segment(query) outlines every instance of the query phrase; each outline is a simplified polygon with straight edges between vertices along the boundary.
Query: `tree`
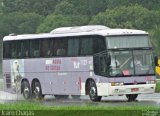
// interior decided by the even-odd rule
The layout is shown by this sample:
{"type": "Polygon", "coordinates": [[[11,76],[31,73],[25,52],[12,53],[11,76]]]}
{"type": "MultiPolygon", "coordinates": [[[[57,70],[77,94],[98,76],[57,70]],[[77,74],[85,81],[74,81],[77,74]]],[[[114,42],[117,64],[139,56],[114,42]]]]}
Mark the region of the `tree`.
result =
{"type": "Polygon", "coordinates": [[[160,56],[160,25],[158,26],[156,26],[151,30],[150,31],[151,38],[154,49],[156,53],[156,54],[160,56]]]}
{"type": "Polygon", "coordinates": [[[60,27],[73,26],[77,26],[84,25],[88,24],[88,18],[85,16],[81,15],[75,16],[77,15],[57,15],[51,14],[53,15],[49,15],[39,27],[38,26],[37,32],[49,32],[54,29],[60,27]]]}
{"type": "Polygon", "coordinates": [[[160,2],[159,0],[106,0],[107,2],[107,6],[110,10],[111,9],[115,8],[116,5],[116,7],[127,6],[125,7],[130,6],[137,4],[142,6],[150,10],[159,10],[160,2]]]}
{"type": "Polygon", "coordinates": [[[47,16],[48,14],[53,13],[56,5],[60,2],[62,1],[60,0],[2,0],[4,5],[3,8],[3,12],[6,13],[16,12],[20,11],[25,13],[34,12],[38,14],[47,16]]]}
{"type": "Polygon", "coordinates": [[[105,11],[106,7],[106,2],[107,4],[106,0],[65,0],[63,1],[58,4],[57,5],[55,9],[55,13],[57,14],[68,15],[68,14],[71,15],[69,14],[75,15],[73,14],[80,15],[88,15],[86,16],[90,17],[102,11],[105,11]]]}
{"type": "Polygon", "coordinates": [[[11,33],[21,34],[24,33],[35,33],[38,25],[42,22],[43,18],[42,16],[35,13],[26,13],[18,12],[14,12],[12,13],[6,14],[2,14],[0,20],[0,31],[2,34],[2,36],[7,35],[11,33]]]}
{"type": "Polygon", "coordinates": [[[94,16],[90,22],[90,24],[100,24],[105,25],[111,27],[118,28],[116,27],[123,28],[134,28],[138,29],[147,30],[151,29],[155,26],[160,23],[160,12],[156,11],[151,11],[143,7],[138,5],[133,5],[135,6],[131,6],[125,7],[126,6],[118,7],[117,7],[113,9],[107,9],[105,12],[101,13],[97,14],[99,15],[94,16]]]}
{"type": "Polygon", "coordinates": [[[78,15],[79,13],[76,8],[73,4],[66,1],[64,1],[62,2],[56,6],[54,14],[55,13],[57,15],[61,14],[62,15],[78,15]]]}

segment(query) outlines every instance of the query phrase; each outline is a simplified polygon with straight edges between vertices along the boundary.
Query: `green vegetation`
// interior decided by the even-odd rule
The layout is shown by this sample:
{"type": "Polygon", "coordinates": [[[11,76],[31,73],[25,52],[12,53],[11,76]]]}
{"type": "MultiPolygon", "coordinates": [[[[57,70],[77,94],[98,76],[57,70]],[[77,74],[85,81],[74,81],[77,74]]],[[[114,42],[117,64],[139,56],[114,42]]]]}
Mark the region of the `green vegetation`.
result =
{"type": "Polygon", "coordinates": [[[66,115],[71,116],[76,114],[77,115],[90,115],[94,116],[101,115],[105,115],[106,113],[110,116],[110,115],[114,116],[118,115],[119,116],[126,116],[133,115],[133,114],[137,116],[142,115],[142,113],[148,113],[150,111],[158,112],[160,109],[160,107],[141,106],[137,106],[136,103],[132,106],[112,106],[89,106],[91,105],[85,106],[69,106],[63,107],[65,106],[59,107],[54,106],[52,107],[42,105],[44,104],[37,103],[23,102],[19,102],[21,103],[16,103],[8,104],[10,103],[4,104],[0,104],[0,109],[3,110],[26,110],[30,111],[31,110],[33,112],[37,115],[43,115],[47,113],[47,116],[53,115],[66,115]]]}
{"type": "MultiPolygon", "coordinates": [[[[96,24],[105,25],[112,28],[128,28],[141,29],[149,32],[151,36],[151,40],[155,49],[156,54],[160,56],[160,6],[160,0],[114,0],[0,0],[0,36],[1,40],[5,36],[11,33],[21,34],[28,33],[40,33],[49,32],[54,29],[58,27],[69,26],[78,26],[90,24],[96,24]]],[[[160,107],[136,106],[130,106],[132,107],[124,106],[112,107],[106,106],[108,107],[96,106],[78,106],[56,107],[48,107],[43,105],[39,103],[25,102],[8,104],[0,104],[0,109],[3,110],[52,110],[55,114],[68,115],[72,116],[79,115],[84,112],[86,112],[85,115],[101,115],[108,114],[113,116],[128,115],[142,115],[143,111],[150,110],[160,110],[160,107]]],[[[156,92],[160,92],[160,82],[157,82],[156,92]]],[[[2,52],[0,48],[0,58],[0,60],[2,52]]],[[[0,41],[0,47],[2,46],[0,41]]],[[[0,88],[3,86],[0,84],[0,88]]],[[[0,63],[1,65],[1,59],[0,63]]]]}
{"type": "Polygon", "coordinates": [[[2,38],[7,35],[11,33],[21,34],[28,33],[40,33],[49,32],[54,29],[58,27],[69,26],[78,26],[92,24],[98,24],[105,25],[112,28],[130,28],[141,29],[149,32],[151,36],[154,47],[157,55],[160,55],[159,48],[160,50],[160,41],[159,37],[160,33],[159,34],[160,26],[160,0],[142,0],[144,1],[136,0],[106,0],[0,0],[0,37],[2,38]]]}
{"type": "Polygon", "coordinates": [[[39,102],[32,102],[34,101],[27,102],[23,101],[25,102],[8,103],[4,104],[0,104],[0,109],[5,110],[52,110],[50,109],[55,110],[160,110],[160,107],[146,106],[137,106],[136,101],[133,106],[97,106],[99,105],[94,106],[89,104],[85,106],[75,106],[77,105],[69,106],[46,106],[42,104],[39,102]]]}
{"type": "Polygon", "coordinates": [[[156,90],[154,91],[159,92],[160,92],[160,81],[157,81],[156,86],[156,90]]]}

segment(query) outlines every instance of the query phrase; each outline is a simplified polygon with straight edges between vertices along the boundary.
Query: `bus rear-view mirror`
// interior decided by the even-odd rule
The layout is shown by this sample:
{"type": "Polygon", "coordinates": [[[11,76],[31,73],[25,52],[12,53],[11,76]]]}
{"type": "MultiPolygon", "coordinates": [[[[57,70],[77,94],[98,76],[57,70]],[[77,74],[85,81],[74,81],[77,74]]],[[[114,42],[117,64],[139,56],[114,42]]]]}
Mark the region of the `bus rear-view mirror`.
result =
{"type": "Polygon", "coordinates": [[[158,56],[155,56],[154,59],[155,66],[159,66],[158,61],[158,56]]]}
{"type": "Polygon", "coordinates": [[[109,55],[105,56],[107,57],[107,65],[110,66],[111,64],[111,56],[109,55]]]}

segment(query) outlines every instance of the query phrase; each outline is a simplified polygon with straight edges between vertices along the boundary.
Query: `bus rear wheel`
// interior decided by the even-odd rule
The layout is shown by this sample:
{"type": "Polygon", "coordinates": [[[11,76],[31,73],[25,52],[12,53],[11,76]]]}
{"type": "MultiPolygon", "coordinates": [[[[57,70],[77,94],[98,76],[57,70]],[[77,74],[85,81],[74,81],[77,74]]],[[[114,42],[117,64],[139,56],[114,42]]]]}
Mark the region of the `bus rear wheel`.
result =
{"type": "Polygon", "coordinates": [[[42,91],[40,82],[36,81],[33,83],[32,91],[33,97],[33,98],[37,100],[40,100],[44,98],[44,95],[42,95],[42,91]]]}
{"type": "Polygon", "coordinates": [[[138,94],[130,94],[126,95],[126,96],[129,102],[135,101],[138,96],[138,94]]]}
{"type": "Polygon", "coordinates": [[[26,81],[22,81],[22,93],[24,98],[26,99],[30,99],[31,97],[31,91],[30,87],[29,82],[25,80],[26,81]]]}
{"type": "Polygon", "coordinates": [[[92,80],[93,81],[89,81],[89,96],[92,101],[101,101],[102,96],[98,96],[97,94],[97,90],[96,83],[92,80]]]}

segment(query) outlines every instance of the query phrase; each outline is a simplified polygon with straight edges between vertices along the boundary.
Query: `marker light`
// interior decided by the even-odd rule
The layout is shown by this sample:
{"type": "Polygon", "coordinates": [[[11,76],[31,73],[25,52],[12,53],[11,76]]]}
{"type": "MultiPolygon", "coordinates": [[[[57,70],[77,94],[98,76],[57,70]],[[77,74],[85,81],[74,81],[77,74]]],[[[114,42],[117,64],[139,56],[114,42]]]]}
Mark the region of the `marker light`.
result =
{"type": "Polygon", "coordinates": [[[119,83],[117,82],[113,82],[112,81],[111,86],[123,86],[125,84],[123,82],[119,83]]]}
{"type": "Polygon", "coordinates": [[[155,84],[157,82],[154,80],[149,80],[151,81],[146,81],[146,84],[155,84]]]}

